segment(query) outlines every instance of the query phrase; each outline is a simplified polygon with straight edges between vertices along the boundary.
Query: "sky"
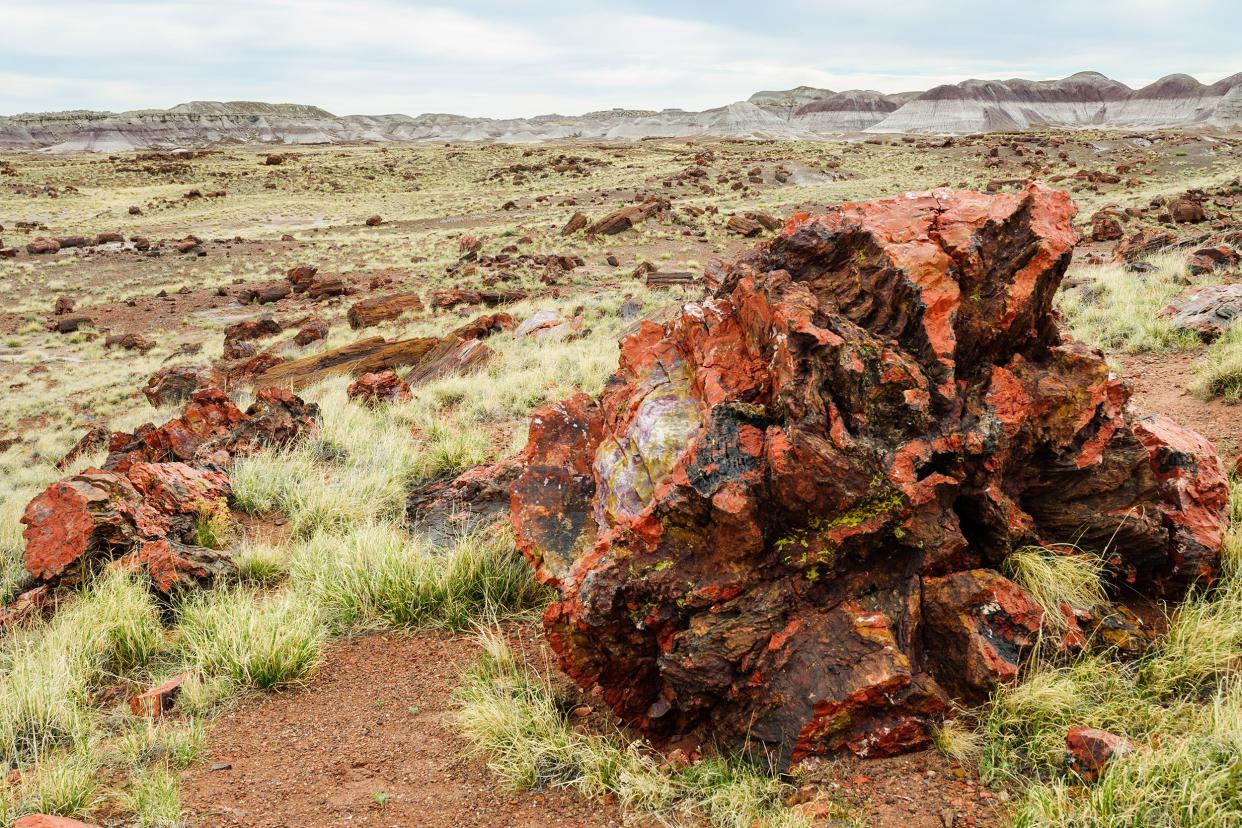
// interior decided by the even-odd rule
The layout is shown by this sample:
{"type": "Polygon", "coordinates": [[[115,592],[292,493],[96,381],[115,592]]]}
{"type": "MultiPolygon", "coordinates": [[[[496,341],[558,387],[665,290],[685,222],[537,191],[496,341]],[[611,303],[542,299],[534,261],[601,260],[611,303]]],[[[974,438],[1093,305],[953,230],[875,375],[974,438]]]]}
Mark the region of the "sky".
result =
{"type": "Polygon", "coordinates": [[[705,109],[745,98],[755,91],[805,85],[834,89],[869,88],[889,92],[923,89],[972,77],[1046,79],[1094,69],[1136,87],[1177,71],[1209,83],[1242,70],[1241,0],[1041,0],[1037,2],[926,0],[690,0],[574,0],[568,3],[515,0],[47,0],[0,0],[0,114],[71,109],[120,110],[169,107],[188,100],[252,100],[314,104],[340,115],[439,112],[496,117],[571,114],[616,107],[705,109]]]}

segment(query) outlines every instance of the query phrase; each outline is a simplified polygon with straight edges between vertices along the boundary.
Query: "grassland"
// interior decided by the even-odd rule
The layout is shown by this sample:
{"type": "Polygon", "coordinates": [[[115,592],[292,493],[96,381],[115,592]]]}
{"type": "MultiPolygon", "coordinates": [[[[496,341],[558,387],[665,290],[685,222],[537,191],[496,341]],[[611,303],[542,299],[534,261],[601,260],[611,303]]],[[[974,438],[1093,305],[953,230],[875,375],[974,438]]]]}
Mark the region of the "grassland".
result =
{"type": "MultiPolygon", "coordinates": [[[[1018,169],[1008,138],[993,136],[942,147],[895,139],[872,143],[563,144],[537,147],[429,146],[290,149],[285,165],[266,167],[259,149],[229,148],[186,159],[14,156],[12,177],[0,180],[0,238],[18,246],[36,236],[119,232],[156,241],[194,234],[205,241],[206,256],[104,249],[0,260],[0,377],[8,384],[0,409],[0,599],[9,600],[24,585],[20,516],[29,499],[61,475],[52,465],[91,424],[122,430],[172,415],[150,407],[138,392],[148,376],[170,361],[205,361],[218,357],[223,326],[261,312],[216,296],[218,289],[278,278],[303,262],[359,280],[388,279],[382,291],[496,286],[526,290],[531,297],[504,309],[519,319],[544,308],[583,320],[580,335],[549,338],[493,337],[494,358],[482,372],[421,386],[408,403],[369,409],[346,400],[344,379],[326,381],[302,393],[324,412],[320,434],[290,450],[247,458],[234,469],[235,524],[212,532],[240,563],[237,582],[164,603],[131,575],[101,570],[49,619],[8,632],[0,641],[0,758],[19,773],[0,793],[0,827],[31,811],[83,816],[114,825],[171,826],[179,822],[181,771],[201,759],[210,724],[240,698],[308,682],[334,637],[431,627],[468,632],[499,620],[526,625],[547,598],[505,534],[470,532],[434,542],[405,523],[406,500],[412,487],[510,454],[523,445],[530,408],[580,390],[597,393],[614,367],[627,298],[650,314],[696,294],[651,291],[630,272],[639,262],[696,273],[747,243],[723,229],[728,214],[752,209],[776,213],[942,185],[979,187],[1015,173],[983,164],[993,145],[1018,169]],[[710,211],[701,217],[681,213],[596,242],[558,232],[576,209],[597,216],[642,192],[710,211]],[[463,235],[477,236],[491,255],[513,244],[523,253],[581,256],[587,263],[546,284],[538,267],[455,269],[463,235]],[[112,333],[141,332],[158,343],[146,354],[105,347],[100,330],[56,335],[44,327],[58,296],[73,296],[80,311],[98,310],[112,333]],[[125,713],[128,694],[187,671],[191,674],[172,716],[154,722],[125,713]],[[596,159],[585,174],[553,171],[547,160],[567,152],[596,159]],[[714,154],[706,184],[680,178],[705,148],[714,154]],[[45,185],[58,195],[27,196],[25,185],[45,185]],[[778,165],[794,171],[788,183],[775,180],[778,165]],[[43,223],[47,229],[18,230],[17,221],[43,223]],[[363,219],[378,212],[386,221],[373,229],[363,219]]],[[[1239,579],[1236,575],[1179,615],[1163,645],[1138,664],[1098,657],[1040,669],[977,715],[942,730],[941,746],[962,761],[979,763],[987,780],[1017,792],[1019,825],[1236,825],[1239,724],[1239,579]],[[1056,741],[1069,721],[1114,727],[1144,746],[1087,792],[1059,771],[1056,741]]],[[[741,762],[716,758],[673,772],[621,733],[584,734],[566,717],[547,671],[518,660],[490,633],[477,672],[461,678],[462,730],[504,781],[516,786],[568,785],[588,796],[613,796],[634,812],[682,822],[734,826],[807,824],[807,818],[784,807],[790,783],[741,762]]],[[[1180,255],[1164,254],[1140,285],[1118,265],[1074,266],[1075,289],[1059,299],[1070,333],[1112,353],[1203,349],[1154,315],[1183,286],[1180,255]]],[[[1152,151],[1126,145],[1099,151],[1096,136],[1082,136],[1057,174],[1149,157],[1142,185],[1102,189],[1068,178],[1085,215],[1106,204],[1137,205],[1187,187],[1218,185],[1235,175],[1242,146],[1175,135],[1152,151]]],[[[1091,564],[1049,569],[1035,549],[1015,576],[1039,581],[1050,604],[1099,589],[1091,564]]],[[[1230,334],[1207,351],[1196,389],[1236,400],[1242,344],[1230,334]]],[[[443,334],[475,311],[423,311],[364,333],[389,337],[443,334]]],[[[361,337],[344,324],[345,301],[315,307],[333,326],[328,341],[286,352],[297,357],[361,337]]],[[[269,309],[288,322],[309,309],[290,304],[269,309]]],[[[862,819],[830,796],[835,820],[862,819]]]]}

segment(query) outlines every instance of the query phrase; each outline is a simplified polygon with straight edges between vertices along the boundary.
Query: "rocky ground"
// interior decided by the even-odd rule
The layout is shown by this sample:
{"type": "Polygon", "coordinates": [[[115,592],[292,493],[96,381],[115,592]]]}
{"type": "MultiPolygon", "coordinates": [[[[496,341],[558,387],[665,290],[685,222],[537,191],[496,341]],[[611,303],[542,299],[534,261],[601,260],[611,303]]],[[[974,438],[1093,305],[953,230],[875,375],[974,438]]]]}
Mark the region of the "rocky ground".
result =
{"type": "MultiPolygon", "coordinates": [[[[1094,274],[1172,247],[1177,262],[1199,261],[1198,287],[1237,279],[1236,248],[1242,225],[1242,139],[1172,131],[1146,134],[1030,133],[944,138],[886,136],[851,142],[646,141],[635,143],[562,142],[535,146],[437,145],[260,148],[241,146],[172,153],[0,157],[0,382],[0,472],[5,476],[0,543],[6,556],[5,602],[26,588],[20,519],[28,501],[53,481],[93,460],[132,481],[134,464],[165,465],[147,449],[114,442],[103,460],[105,435],[173,420],[190,393],[208,380],[248,405],[252,386],[280,381],[331,410],[345,399],[395,402],[411,413],[382,426],[403,433],[421,459],[402,483],[415,491],[523,447],[529,410],[582,389],[594,393],[617,362],[616,336],[640,317],[668,319],[681,301],[700,298],[718,272],[712,264],[771,237],[794,212],[818,213],[834,204],[944,186],[1015,193],[1033,179],[1068,190],[1078,205],[1079,244],[1063,290],[1094,298],[1094,274]],[[91,430],[79,458],[56,465],[91,430]],[[471,394],[503,401],[469,410],[471,394]],[[460,380],[462,374],[486,378],[487,390],[460,380]]],[[[480,651],[469,635],[387,631],[333,643],[305,688],[252,697],[211,713],[203,755],[183,775],[181,800],[188,825],[274,826],[295,824],[610,825],[621,821],[620,803],[559,790],[510,792],[473,753],[454,724],[454,692],[480,651]]],[[[983,785],[971,765],[926,751],[890,760],[811,761],[790,803],[826,824],[939,826],[1003,824],[1013,792],[983,785]]],[[[1109,362],[1134,388],[1135,409],[1164,413],[1211,438],[1231,467],[1242,442],[1233,405],[1190,393],[1206,346],[1194,331],[1174,349],[1109,348],[1109,362]]],[[[305,513],[237,506],[239,526],[226,548],[278,550],[307,541],[331,509],[305,513]]],[[[198,475],[212,474],[207,449],[247,456],[237,431],[219,431],[174,455],[198,475]]],[[[529,661],[550,666],[538,623],[524,619],[505,626],[529,661]]],[[[562,683],[561,692],[588,709],[581,726],[603,732],[616,726],[601,703],[562,683]]],[[[104,824],[131,824],[127,809],[104,795],[84,814],[104,824]]],[[[202,536],[174,503],[160,512],[192,549],[202,536]]],[[[202,580],[214,564],[185,552],[173,571],[202,580]]],[[[124,539],[154,575],[152,536],[124,539]]],[[[1227,321],[1238,306],[1225,303],[1208,314],[1227,321]]]]}

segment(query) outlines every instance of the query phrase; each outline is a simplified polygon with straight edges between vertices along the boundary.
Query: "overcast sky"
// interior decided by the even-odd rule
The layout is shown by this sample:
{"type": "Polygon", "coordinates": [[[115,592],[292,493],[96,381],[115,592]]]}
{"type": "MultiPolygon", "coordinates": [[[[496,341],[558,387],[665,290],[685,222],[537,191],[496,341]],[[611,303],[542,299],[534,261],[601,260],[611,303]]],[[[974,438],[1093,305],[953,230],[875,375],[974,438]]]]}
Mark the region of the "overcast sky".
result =
{"type": "Polygon", "coordinates": [[[316,104],[339,114],[447,112],[505,117],[550,113],[571,114],[614,107],[704,109],[744,98],[755,91],[801,85],[905,91],[976,77],[1054,78],[1091,68],[1136,86],[1177,71],[1210,82],[1242,70],[1242,0],[1040,0],[1036,2],[927,0],[689,0],[578,0],[554,3],[517,0],[161,0],[0,0],[0,113],[69,109],[124,109],[171,106],[187,100],[254,100],[316,104]]]}

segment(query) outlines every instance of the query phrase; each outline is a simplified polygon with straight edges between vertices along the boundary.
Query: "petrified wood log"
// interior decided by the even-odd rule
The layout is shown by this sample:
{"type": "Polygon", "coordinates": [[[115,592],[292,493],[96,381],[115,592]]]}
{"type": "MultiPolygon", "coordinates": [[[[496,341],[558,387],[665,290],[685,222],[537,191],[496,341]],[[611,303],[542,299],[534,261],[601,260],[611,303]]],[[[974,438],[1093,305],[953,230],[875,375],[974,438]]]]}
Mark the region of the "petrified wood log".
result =
{"type": "Polygon", "coordinates": [[[355,303],[348,312],[347,318],[351,328],[358,329],[375,325],[398,318],[405,312],[423,310],[423,304],[418,295],[413,293],[396,293],[367,299],[355,303]]]}
{"type": "Polygon", "coordinates": [[[1033,185],[1015,196],[942,191],[837,207],[817,217],[795,216],[776,237],[722,270],[720,289],[661,325],[648,320],[621,341],[620,368],[598,401],[583,394],[535,412],[510,508],[519,546],[560,596],[544,615],[546,634],[565,671],[583,686],[593,686],[622,717],[658,738],[703,729],[717,742],[770,753],[781,763],[841,751],[880,756],[920,746],[953,694],[969,700],[1014,677],[1041,624],[1043,610],[1000,571],[1006,557],[1021,546],[1071,541],[1108,555],[1111,578],[1129,589],[1170,596],[1216,575],[1227,487],[1218,457],[1208,442],[1160,417],[1136,421],[1126,408],[1130,392],[1094,351],[1060,338],[1050,304],[1072,256],[1074,206],[1064,193],[1033,185]]]}
{"type": "Polygon", "coordinates": [[[254,381],[256,385],[285,387],[297,391],[316,382],[335,376],[346,375],[356,376],[416,364],[422,360],[440,341],[438,337],[427,337],[388,341],[381,337],[371,337],[308,357],[279,364],[258,375],[254,381]]]}

